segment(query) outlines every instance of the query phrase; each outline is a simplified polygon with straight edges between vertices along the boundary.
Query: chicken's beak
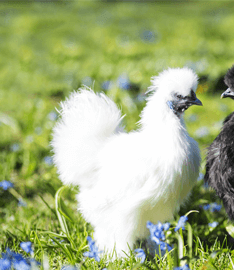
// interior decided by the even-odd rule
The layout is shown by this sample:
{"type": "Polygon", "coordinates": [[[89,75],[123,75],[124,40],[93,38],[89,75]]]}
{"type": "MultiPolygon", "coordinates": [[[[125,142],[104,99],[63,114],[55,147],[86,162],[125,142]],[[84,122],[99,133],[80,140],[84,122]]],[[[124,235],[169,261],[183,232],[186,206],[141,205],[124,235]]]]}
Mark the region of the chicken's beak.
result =
{"type": "Polygon", "coordinates": [[[234,99],[234,93],[229,87],[226,91],[221,94],[221,98],[225,98],[229,97],[233,99],[234,99]]]}
{"type": "Polygon", "coordinates": [[[192,105],[196,105],[203,106],[202,102],[197,98],[194,100],[189,100],[189,103],[192,105]]]}

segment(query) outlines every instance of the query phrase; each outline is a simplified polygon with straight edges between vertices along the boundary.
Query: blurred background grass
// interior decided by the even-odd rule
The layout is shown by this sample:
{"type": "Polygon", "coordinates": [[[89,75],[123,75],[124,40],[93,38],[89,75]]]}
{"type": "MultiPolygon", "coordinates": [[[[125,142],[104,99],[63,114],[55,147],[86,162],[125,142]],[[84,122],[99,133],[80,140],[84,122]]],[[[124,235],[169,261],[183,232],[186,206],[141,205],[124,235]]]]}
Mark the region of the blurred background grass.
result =
{"type": "Polygon", "coordinates": [[[52,221],[39,195],[52,204],[51,196],[61,184],[51,163],[51,150],[50,146],[51,132],[57,118],[55,107],[72,91],[77,89],[84,84],[91,87],[96,91],[103,91],[117,102],[125,115],[126,130],[136,129],[140,111],[144,105],[144,94],[150,84],[150,78],[167,67],[181,67],[185,65],[194,69],[201,78],[197,93],[204,106],[191,108],[185,113],[185,119],[190,134],[199,142],[203,158],[202,169],[204,173],[205,150],[219,132],[224,117],[233,111],[233,100],[220,100],[220,94],[226,88],[223,82],[223,76],[234,62],[234,4],[230,1],[214,2],[210,1],[138,2],[102,2],[98,1],[86,2],[68,2],[64,1],[48,2],[17,1],[17,2],[0,2],[0,151],[0,171],[1,179],[11,180],[20,194],[27,199],[28,207],[24,214],[10,195],[1,193],[0,208],[0,219],[2,226],[0,230],[1,241],[14,241],[4,232],[14,225],[23,224],[22,215],[28,219],[27,230],[30,235],[30,226],[35,223],[39,226],[50,226],[57,221],[52,221]],[[46,223],[47,218],[50,222],[46,223]]]}
{"type": "Polygon", "coordinates": [[[208,94],[219,93],[226,88],[223,82],[223,77],[227,69],[233,64],[234,54],[234,33],[233,29],[234,21],[234,6],[232,2],[179,2],[99,2],[70,2],[62,1],[37,3],[37,2],[18,1],[11,4],[7,3],[0,3],[0,102],[2,117],[0,148],[8,150],[13,141],[23,141],[23,137],[28,138],[34,134],[34,141],[43,149],[48,149],[48,137],[40,135],[43,126],[43,133],[49,134],[53,125],[46,116],[63,99],[73,90],[78,88],[83,84],[93,87],[97,91],[104,91],[115,100],[126,114],[126,128],[130,130],[136,127],[135,122],[139,119],[138,115],[143,105],[144,93],[150,84],[150,77],[168,67],[181,67],[185,65],[194,69],[200,77],[200,82],[198,93],[204,104],[204,108],[193,108],[186,113],[187,120],[192,120],[189,129],[194,133],[199,127],[208,125],[211,129],[207,140],[200,134],[198,139],[202,146],[215,136],[220,127],[219,121],[231,110],[232,104],[230,100],[220,101],[208,94]],[[6,115],[12,119],[6,120],[6,115]]]}

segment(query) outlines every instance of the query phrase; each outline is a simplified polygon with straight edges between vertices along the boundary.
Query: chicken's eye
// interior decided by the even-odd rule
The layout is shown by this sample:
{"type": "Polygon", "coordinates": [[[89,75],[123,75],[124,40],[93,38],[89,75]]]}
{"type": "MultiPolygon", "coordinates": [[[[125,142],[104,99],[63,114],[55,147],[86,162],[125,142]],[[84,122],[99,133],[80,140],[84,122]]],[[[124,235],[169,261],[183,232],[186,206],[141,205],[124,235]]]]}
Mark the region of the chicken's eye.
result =
{"type": "Polygon", "coordinates": [[[182,99],[182,95],[177,95],[177,98],[182,99]]]}

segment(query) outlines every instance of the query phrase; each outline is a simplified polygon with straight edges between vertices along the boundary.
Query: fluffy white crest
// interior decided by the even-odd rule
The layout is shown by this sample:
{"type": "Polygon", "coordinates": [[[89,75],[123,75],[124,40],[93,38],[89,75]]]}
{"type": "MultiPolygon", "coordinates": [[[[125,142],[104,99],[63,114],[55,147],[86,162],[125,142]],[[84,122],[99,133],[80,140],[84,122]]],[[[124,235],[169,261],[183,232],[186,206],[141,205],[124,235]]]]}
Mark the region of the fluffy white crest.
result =
{"type": "Polygon", "coordinates": [[[169,99],[171,98],[171,95],[176,93],[182,95],[182,96],[186,96],[190,95],[190,91],[192,90],[195,92],[197,87],[198,79],[197,75],[190,69],[186,67],[182,68],[176,68],[174,69],[170,68],[162,72],[157,76],[151,78],[152,85],[149,89],[149,91],[155,90],[155,91],[159,92],[160,95],[165,97],[169,99]]]}

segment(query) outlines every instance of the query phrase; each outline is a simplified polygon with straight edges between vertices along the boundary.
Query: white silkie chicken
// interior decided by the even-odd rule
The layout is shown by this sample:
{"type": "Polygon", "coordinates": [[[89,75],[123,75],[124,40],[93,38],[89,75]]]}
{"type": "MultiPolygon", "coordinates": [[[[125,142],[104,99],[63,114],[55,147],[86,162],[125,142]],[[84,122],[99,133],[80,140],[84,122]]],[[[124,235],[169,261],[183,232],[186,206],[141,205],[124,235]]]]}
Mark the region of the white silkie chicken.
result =
{"type": "Polygon", "coordinates": [[[121,112],[113,101],[103,94],[96,94],[90,89],[84,88],[72,93],[68,99],[61,103],[61,117],[54,129],[52,144],[54,152],[54,162],[57,167],[61,179],[64,184],[79,185],[80,191],[77,196],[78,208],[84,217],[94,227],[94,238],[100,250],[111,251],[115,248],[118,256],[124,256],[123,251],[129,253],[129,247],[133,248],[136,240],[146,238],[149,232],[146,226],[147,220],[155,223],[159,221],[164,222],[173,218],[173,214],[178,210],[182,202],[186,199],[198,177],[200,162],[200,154],[197,142],[188,135],[183,120],[183,112],[192,105],[202,105],[201,101],[196,97],[197,77],[193,71],[187,68],[167,69],[152,79],[152,85],[149,89],[150,94],[145,107],[142,111],[139,130],[128,133],[123,132],[121,112]]]}

